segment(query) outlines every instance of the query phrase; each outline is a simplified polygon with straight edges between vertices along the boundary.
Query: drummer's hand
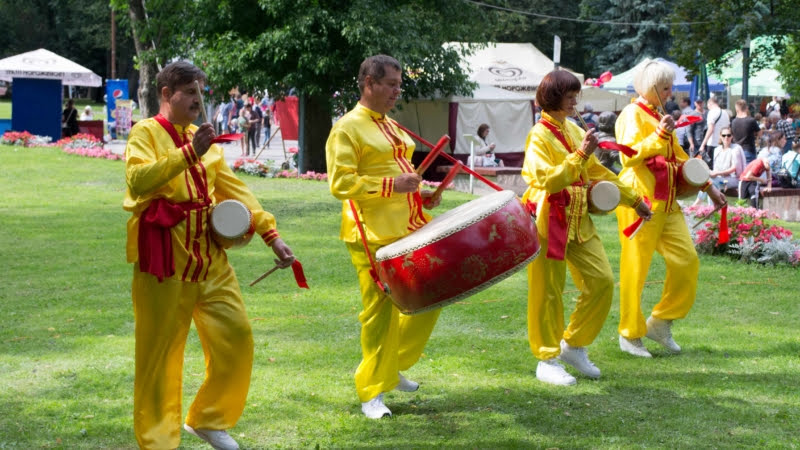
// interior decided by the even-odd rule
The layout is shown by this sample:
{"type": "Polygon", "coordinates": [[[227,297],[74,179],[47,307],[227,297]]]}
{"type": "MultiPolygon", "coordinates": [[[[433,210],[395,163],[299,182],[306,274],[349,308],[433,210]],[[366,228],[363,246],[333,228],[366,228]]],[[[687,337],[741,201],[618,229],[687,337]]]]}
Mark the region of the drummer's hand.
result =
{"type": "Polygon", "coordinates": [[[652,217],[652,212],[649,206],[643,201],[642,201],[636,206],[635,211],[639,217],[640,217],[645,221],[649,221],[652,217]]]}
{"type": "Polygon", "coordinates": [[[434,192],[432,191],[424,190],[420,192],[423,200],[423,207],[427,209],[432,209],[439,206],[441,200],[441,196],[435,197],[433,196],[434,192]]]}
{"type": "Polygon", "coordinates": [[[598,140],[594,129],[589,129],[591,130],[587,131],[582,142],[581,150],[585,155],[589,155],[593,153],[596,148],[598,144],[598,140]]]}
{"type": "Polygon", "coordinates": [[[277,257],[274,261],[277,266],[282,269],[289,267],[295,261],[295,257],[292,251],[288,245],[283,242],[281,238],[276,238],[270,245],[273,251],[277,257]]]}
{"type": "Polygon", "coordinates": [[[670,115],[665,115],[661,120],[659,125],[666,131],[670,134],[675,128],[675,122],[672,116],[670,115]]]}
{"type": "Polygon", "coordinates": [[[211,144],[211,140],[215,137],[213,126],[209,123],[203,123],[196,131],[192,141],[192,145],[196,154],[201,157],[207,152],[211,144]]]}
{"type": "Polygon", "coordinates": [[[709,197],[713,202],[717,206],[721,206],[727,203],[726,197],[717,187],[711,186],[707,193],[709,197]]]}
{"type": "Polygon", "coordinates": [[[417,174],[412,172],[413,173],[404,173],[394,178],[394,192],[400,193],[404,193],[413,192],[417,191],[420,184],[422,180],[421,176],[417,174]]]}

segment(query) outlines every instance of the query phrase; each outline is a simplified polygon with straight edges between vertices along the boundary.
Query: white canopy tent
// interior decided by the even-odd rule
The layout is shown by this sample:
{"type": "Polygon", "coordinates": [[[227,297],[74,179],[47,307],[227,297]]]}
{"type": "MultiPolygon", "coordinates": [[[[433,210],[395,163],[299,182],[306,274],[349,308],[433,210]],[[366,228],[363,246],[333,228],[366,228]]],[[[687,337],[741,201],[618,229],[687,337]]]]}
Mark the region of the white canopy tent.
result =
{"type": "MultiPolygon", "coordinates": [[[[471,55],[462,60],[462,69],[470,74],[470,79],[480,84],[503,87],[526,88],[532,91],[541,81],[544,76],[555,68],[554,62],[530,43],[488,43],[486,46],[476,51],[471,55]]],[[[445,43],[447,47],[465,48],[468,44],[457,42],[445,43]]],[[[583,83],[583,74],[572,72],[583,83]]]]}
{"type": "Polygon", "coordinates": [[[60,80],[63,85],[69,85],[98,87],[102,85],[102,78],[90,70],[78,64],[45,49],[39,49],[33,51],[12,56],[0,60],[0,80],[11,81],[15,78],[60,80]]]}
{"type": "Polygon", "coordinates": [[[586,104],[591,104],[595,113],[599,114],[600,112],[609,111],[616,112],[620,111],[631,102],[632,95],[624,95],[613,92],[594,86],[583,86],[577,108],[579,112],[583,111],[586,104]]]}
{"type": "Polygon", "coordinates": [[[449,134],[455,142],[454,153],[469,154],[470,150],[469,140],[463,134],[475,134],[480,124],[485,123],[490,126],[489,140],[496,143],[496,153],[517,152],[524,152],[524,141],[533,123],[533,95],[519,93],[481,84],[470,97],[454,96],[430,100],[422,99],[403,102],[390,115],[400,123],[419,134],[429,142],[437,142],[444,134],[449,134]]]}

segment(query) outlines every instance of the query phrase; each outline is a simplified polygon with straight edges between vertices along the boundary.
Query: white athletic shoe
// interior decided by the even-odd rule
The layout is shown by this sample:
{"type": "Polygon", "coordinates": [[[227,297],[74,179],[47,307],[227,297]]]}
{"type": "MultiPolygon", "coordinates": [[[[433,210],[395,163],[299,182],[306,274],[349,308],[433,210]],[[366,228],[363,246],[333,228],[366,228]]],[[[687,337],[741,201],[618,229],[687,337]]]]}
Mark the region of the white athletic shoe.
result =
{"type": "Polygon", "coordinates": [[[383,402],[383,394],[379,394],[379,395],[372,399],[366,402],[362,402],[362,411],[368,418],[373,419],[379,419],[386,416],[391,417],[392,413],[385,405],[383,402]]]}
{"type": "Polygon", "coordinates": [[[573,347],[568,344],[562,339],[560,346],[561,348],[561,353],[558,357],[558,359],[574,367],[580,372],[590,378],[599,378],[601,374],[601,370],[594,365],[588,358],[585,347],[573,347]]]}
{"type": "Polygon", "coordinates": [[[681,347],[673,340],[671,332],[672,320],[663,320],[650,316],[647,321],[647,337],[657,342],[673,353],[681,353],[681,347]]]}
{"type": "Polygon", "coordinates": [[[407,379],[400,373],[398,373],[399,380],[399,384],[394,389],[403,392],[413,392],[419,390],[419,383],[407,379]]]}
{"type": "Polygon", "coordinates": [[[577,380],[565,370],[563,366],[555,357],[551,359],[539,361],[536,371],[536,376],[540,381],[551,384],[564,386],[576,384],[577,380]]]}
{"type": "Polygon", "coordinates": [[[620,349],[625,352],[635,356],[649,358],[653,357],[642,342],[640,338],[632,339],[628,339],[620,335],[619,340],[620,349]]]}
{"type": "Polygon", "coordinates": [[[238,450],[239,446],[235,440],[224,430],[194,429],[187,424],[184,424],[184,428],[187,432],[196,436],[210,444],[215,450],[238,450]]]}

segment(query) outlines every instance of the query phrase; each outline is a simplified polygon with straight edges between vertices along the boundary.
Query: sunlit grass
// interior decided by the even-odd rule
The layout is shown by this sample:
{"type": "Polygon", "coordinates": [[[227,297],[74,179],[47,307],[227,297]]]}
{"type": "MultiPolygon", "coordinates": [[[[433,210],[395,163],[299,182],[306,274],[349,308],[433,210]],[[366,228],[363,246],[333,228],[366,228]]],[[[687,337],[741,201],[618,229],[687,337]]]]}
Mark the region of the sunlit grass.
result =
{"type": "MultiPolygon", "coordinates": [[[[233,434],[244,448],[365,447],[685,448],[734,447],[792,448],[798,446],[800,399],[796,385],[800,359],[798,288],[800,280],[798,269],[737,264],[721,257],[702,257],[697,303],[688,318],[675,325],[675,338],[685,349],[681,356],[669,356],[648,341],[656,356],[653,360],[636,359],[618,351],[616,328],[619,315],[616,296],[609,318],[589,354],[604,373],[599,382],[580,377],[577,387],[561,388],[537,383],[526,331],[526,278],[523,272],[471,298],[445,308],[422,360],[407,375],[423,384],[417,393],[387,393],[387,403],[396,415],[391,420],[369,421],[361,415],[352,377],[360,358],[358,314],[361,302],[349,255],[337,238],[341,206],[320,182],[244,177],[266,208],[277,215],[280,232],[304,264],[311,290],[297,290],[288,271],[279,271],[252,288],[247,284],[271,266],[271,252],[259,242],[228,253],[240,280],[254,330],[256,353],[248,405],[233,434]]],[[[124,163],[65,155],[57,149],[25,149],[0,146],[0,261],[4,261],[0,297],[0,448],[132,448],[133,318],[130,296],[131,266],[125,263],[124,163]]],[[[196,334],[192,332],[186,351],[184,411],[202,379],[203,355],[196,334]]],[[[594,218],[616,274],[620,260],[614,215],[594,218]]],[[[643,296],[646,311],[658,300],[664,275],[663,259],[655,258],[643,296]]],[[[444,210],[473,198],[469,195],[446,191],[444,210]]],[[[198,439],[184,433],[183,448],[204,448],[198,439]]],[[[576,293],[568,282],[564,308],[570,313],[576,293]]]]}

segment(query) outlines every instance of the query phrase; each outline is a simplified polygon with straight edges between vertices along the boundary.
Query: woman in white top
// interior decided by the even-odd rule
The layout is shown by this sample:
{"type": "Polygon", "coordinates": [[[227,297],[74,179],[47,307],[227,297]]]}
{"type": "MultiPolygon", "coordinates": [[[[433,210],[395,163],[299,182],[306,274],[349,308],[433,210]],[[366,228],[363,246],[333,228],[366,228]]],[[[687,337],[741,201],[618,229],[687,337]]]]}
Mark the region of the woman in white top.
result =
{"type": "MultiPolygon", "coordinates": [[[[474,166],[479,167],[492,167],[503,166],[502,160],[501,160],[494,155],[495,143],[490,143],[486,140],[490,129],[489,125],[484,123],[480,125],[477,131],[477,138],[480,144],[480,148],[474,150],[475,157],[474,162],[474,166]]],[[[472,161],[468,161],[468,165],[470,165],[472,161]]],[[[473,159],[471,155],[469,159],[473,159]]]]}
{"type": "MultiPolygon", "coordinates": [[[[734,187],[738,186],[738,177],[744,169],[745,165],[745,157],[742,148],[736,144],[732,144],[732,131],[729,125],[720,129],[720,145],[715,148],[713,160],[713,167],[710,173],[712,182],[720,191],[724,192],[730,187],[734,187]]],[[[705,192],[700,191],[694,204],[696,205],[706,199],[710,205],[712,203],[705,192]]]]}
{"type": "Polygon", "coordinates": [[[87,105],[84,110],[82,114],[80,116],[79,120],[84,121],[89,120],[93,120],[93,118],[92,109],[90,105],[87,105]]]}

